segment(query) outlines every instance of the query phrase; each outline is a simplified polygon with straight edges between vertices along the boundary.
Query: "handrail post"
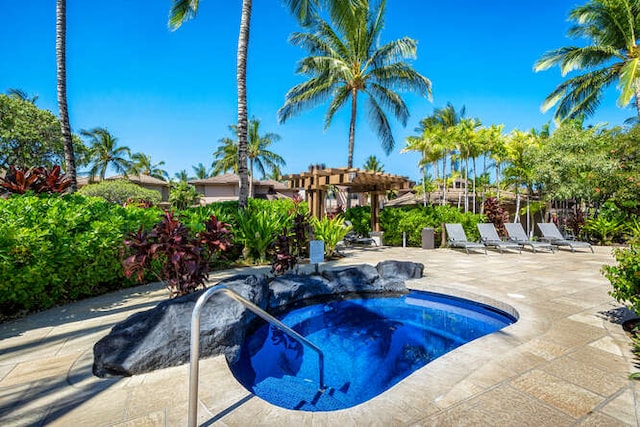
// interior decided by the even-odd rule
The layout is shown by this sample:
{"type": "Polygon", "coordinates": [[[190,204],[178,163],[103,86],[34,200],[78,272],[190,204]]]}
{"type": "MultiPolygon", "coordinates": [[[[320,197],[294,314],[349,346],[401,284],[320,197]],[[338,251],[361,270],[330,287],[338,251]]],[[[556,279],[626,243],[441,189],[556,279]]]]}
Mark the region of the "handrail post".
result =
{"type": "Polygon", "coordinates": [[[188,427],[197,427],[198,382],[199,368],[199,351],[200,319],[203,307],[210,297],[215,293],[220,292],[224,292],[233,299],[243,304],[251,311],[269,323],[308,346],[318,354],[319,374],[319,386],[320,391],[325,391],[324,378],[324,357],[323,353],[319,348],[297,332],[290,328],[262,309],[250,301],[229,288],[225,285],[220,284],[206,290],[197,300],[192,313],[191,322],[190,355],[189,393],[188,416],[188,427]]]}

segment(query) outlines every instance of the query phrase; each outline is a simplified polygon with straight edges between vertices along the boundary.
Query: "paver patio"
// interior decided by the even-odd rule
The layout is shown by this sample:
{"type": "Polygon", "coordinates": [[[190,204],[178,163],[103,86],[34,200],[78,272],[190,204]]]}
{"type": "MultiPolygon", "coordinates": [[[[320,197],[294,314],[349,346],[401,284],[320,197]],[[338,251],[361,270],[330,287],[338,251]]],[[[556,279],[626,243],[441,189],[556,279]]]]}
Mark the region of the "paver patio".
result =
{"type": "MultiPolygon", "coordinates": [[[[222,356],[201,361],[199,422],[205,425],[347,426],[351,425],[536,426],[639,426],[637,386],[627,376],[637,369],[628,339],[619,324],[627,312],[607,294],[611,285],[600,273],[600,266],[613,263],[610,248],[596,247],[594,253],[561,251],[557,253],[496,253],[467,255],[450,249],[380,248],[347,250],[345,258],[322,265],[324,269],[391,259],[425,263],[425,277],[407,282],[408,287],[502,302],[518,310],[520,321],[494,334],[478,339],[430,363],[378,397],[354,408],[328,413],[307,413],[276,408],[249,393],[234,380],[222,356]]],[[[0,324],[0,426],[56,425],[69,426],[185,426],[187,413],[188,364],[128,378],[101,379],[91,376],[92,346],[115,324],[137,311],[149,309],[168,295],[158,284],[152,284],[113,293],[0,324]]],[[[212,274],[212,283],[239,270],[235,270],[212,274]]],[[[269,268],[254,268],[258,273],[267,272],[269,268]]]]}

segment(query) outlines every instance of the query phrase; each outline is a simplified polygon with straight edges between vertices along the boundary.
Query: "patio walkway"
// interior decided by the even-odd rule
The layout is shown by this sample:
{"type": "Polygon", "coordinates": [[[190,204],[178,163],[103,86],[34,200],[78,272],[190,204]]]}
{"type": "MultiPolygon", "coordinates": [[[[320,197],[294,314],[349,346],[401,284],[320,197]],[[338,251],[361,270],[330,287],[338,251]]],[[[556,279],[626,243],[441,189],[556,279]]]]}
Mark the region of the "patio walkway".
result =
{"type": "MultiPolygon", "coordinates": [[[[425,264],[425,277],[407,282],[408,287],[500,301],[515,308],[521,316],[518,322],[494,334],[483,337],[440,357],[378,397],[354,408],[328,413],[309,413],[287,410],[267,404],[237,384],[221,356],[201,361],[199,422],[205,425],[352,426],[428,425],[457,426],[639,426],[637,385],[626,377],[638,369],[620,323],[627,312],[607,294],[611,286],[600,273],[600,266],[613,263],[609,248],[597,247],[594,254],[583,252],[536,253],[472,254],[445,249],[381,248],[347,250],[347,258],[321,266],[327,268],[391,259],[421,262],[425,264]]],[[[168,296],[157,284],[143,286],[71,304],[0,325],[0,426],[58,425],[63,426],[182,426],[186,424],[188,392],[188,364],[128,378],[101,379],[91,376],[92,346],[117,322],[138,311],[149,309],[168,296]]],[[[235,273],[239,270],[215,274],[213,281],[235,273]]]]}

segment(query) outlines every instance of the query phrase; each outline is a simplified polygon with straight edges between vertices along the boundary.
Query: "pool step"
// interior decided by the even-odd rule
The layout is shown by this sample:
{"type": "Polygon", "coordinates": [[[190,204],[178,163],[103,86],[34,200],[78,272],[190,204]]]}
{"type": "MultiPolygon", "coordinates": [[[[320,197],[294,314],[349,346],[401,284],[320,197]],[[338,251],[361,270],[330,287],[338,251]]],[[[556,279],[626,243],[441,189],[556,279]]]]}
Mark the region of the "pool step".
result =
{"type": "Polygon", "coordinates": [[[346,408],[344,406],[352,406],[348,403],[351,399],[344,393],[348,390],[348,384],[342,386],[338,389],[329,386],[324,392],[319,392],[317,383],[301,378],[290,376],[285,376],[281,378],[268,377],[254,388],[254,393],[276,405],[295,410],[312,411],[329,411],[346,408]]]}

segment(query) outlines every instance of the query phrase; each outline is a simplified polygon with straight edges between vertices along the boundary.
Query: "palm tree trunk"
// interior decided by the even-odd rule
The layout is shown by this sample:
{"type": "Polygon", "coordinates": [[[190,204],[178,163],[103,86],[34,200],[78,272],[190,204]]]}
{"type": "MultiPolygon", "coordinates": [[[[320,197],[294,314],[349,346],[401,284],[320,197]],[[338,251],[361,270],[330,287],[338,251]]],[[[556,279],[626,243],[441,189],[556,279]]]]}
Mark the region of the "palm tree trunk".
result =
{"type": "Polygon", "coordinates": [[[476,196],[477,198],[476,183],[477,178],[476,169],[476,160],[475,156],[472,160],[473,164],[473,177],[472,198],[472,204],[473,208],[472,210],[473,214],[476,214],[476,196]]]}
{"type": "Polygon", "coordinates": [[[249,158],[249,195],[250,197],[254,197],[253,190],[253,159],[249,158]]]}
{"type": "Polygon", "coordinates": [[[248,142],[247,137],[248,123],[246,73],[252,4],[252,0],[243,0],[237,55],[238,113],[238,123],[237,127],[238,145],[238,162],[239,190],[238,205],[239,209],[243,209],[247,206],[249,193],[248,184],[247,157],[247,150],[248,142]]]}
{"type": "Polygon", "coordinates": [[[443,207],[447,203],[446,199],[447,179],[446,171],[447,155],[445,150],[445,154],[443,158],[443,173],[442,177],[443,183],[443,192],[442,203],[443,207]]]}
{"type": "Polygon", "coordinates": [[[349,133],[348,154],[348,162],[347,167],[352,169],[353,165],[353,158],[355,135],[356,120],[357,106],[357,89],[354,88],[351,95],[352,97],[351,116],[349,133]]]}
{"type": "MultiPolygon", "coordinates": [[[[356,120],[357,106],[357,97],[358,91],[354,88],[351,95],[352,99],[351,114],[349,134],[348,153],[348,162],[347,166],[349,169],[353,167],[353,158],[355,135],[356,120]]],[[[346,207],[348,210],[351,206],[351,198],[348,192],[347,197],[346,207]]]]}
{"type": "Polygon", "coordinates": [[[71,131],[69,120],[66,86],[66,0],[56,0],[56,49],[57,71],[57,94],[60,117],[61,130],[63,142],[65,161],[65,172],[71,182],[70,190],[73,192],[77,191],[77,183],[76,170],[71,131]]]}
{"type": "Polygon", "coordinates": [[[468,176],[469,158],[468,151],[465,157],[465,176],[464,181],[465,179],[464,186],[465,184],[464,193],[464,213],[468,212],[468,176]]]}

